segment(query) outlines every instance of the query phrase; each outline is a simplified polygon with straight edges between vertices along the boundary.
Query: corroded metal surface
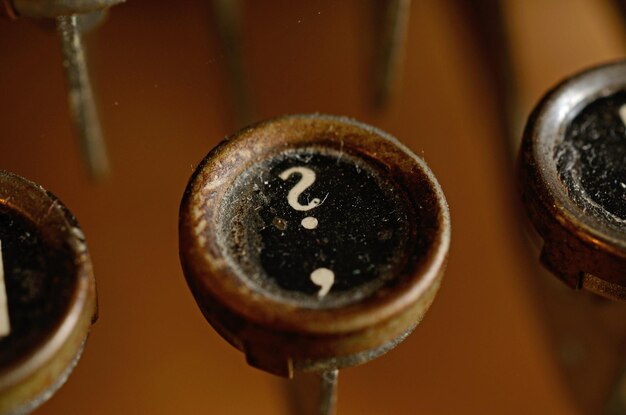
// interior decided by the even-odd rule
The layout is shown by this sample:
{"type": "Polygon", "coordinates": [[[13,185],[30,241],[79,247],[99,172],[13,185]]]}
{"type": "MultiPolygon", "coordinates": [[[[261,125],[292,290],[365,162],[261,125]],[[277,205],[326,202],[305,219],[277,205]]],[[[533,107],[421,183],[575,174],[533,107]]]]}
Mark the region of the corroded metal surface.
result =
{"type": "Polygon", "coordinates": [[[11,251],[4,252],[7,273],[8,311],[12,326],[11,331],[0,338],[0,349],[2,353],[0,364],[0,413],[19,413],[25,408],[32,408],[46,400],[62,384],[77,361],[92,323],[96,317],[96,294],[91,264],[84,237],[76,220],[57,198],[39,186],[18,176],[5,172],[0,172],[0,200],[4,215],[13,212],[33,224],[37,230],[21,235],[6,234],[4,243],[8,247],[13,235],[21,241],[32,236],[34,231],[39,235],[38,244],[45,248],[41,252],[42,257],[11,257],[11,251]],[[25,295],[22,291],[24,284],[32,284],[25,295]],[[37,286],[47,288],[37,297],[37,286]],[[18,276],[19,284],[12,283],[18,276]]]}
{"type": "Polygon", "coordinates": [[[315,362],[340,357],[346,362],[363,363],[358,359],[350,361],[350,356],[378,349],[401,337],[419,322],[433,300],[445,266],[449,242],[450,227],[446,202],[434,177],[423,162],[395,139],[376,129],[345,118],[316,115],[277,118],[243,130],[225,141],[209,153],[192,176],[181,205],[179,228],[181,262],[189,285],[204,315],[218,332],[236,347],[245,352],[249,364],[289,378],[302,360],[319,371],[332,368],[316,366],[315,362]],[[411,245],[410,259],[392,280],[372,294],[358,301],[338,306],[302,306],[264,292],[239,272],[218,241],[223,216],[220,211],[225,195],[236,179],[252,165],[290,149],[314,145],[375,162],[406,194],[413,211],[409,213],[416,226],[413,231],[422,243],[411,245]]]}
{"type": "Polygon", "coordinates": [[[594,101],[626,90],[626,64],[622,62],[593,69],[567,80],[548,93],[532,114],[526,129],[519,160],[520,182],[523,200],[531,220],[544,242],[541,258],[546,267],[572,288],[584,289],[609,298],[626,301],[626,226],[620,218],[608,220],[608,216],[615,217],[599,205],[578,181],[572,184],[566,173],[572,171],[571,166],[566,170],[559,170],[559,145],[564,141],[568,125],[577,113],[594,101]]]}

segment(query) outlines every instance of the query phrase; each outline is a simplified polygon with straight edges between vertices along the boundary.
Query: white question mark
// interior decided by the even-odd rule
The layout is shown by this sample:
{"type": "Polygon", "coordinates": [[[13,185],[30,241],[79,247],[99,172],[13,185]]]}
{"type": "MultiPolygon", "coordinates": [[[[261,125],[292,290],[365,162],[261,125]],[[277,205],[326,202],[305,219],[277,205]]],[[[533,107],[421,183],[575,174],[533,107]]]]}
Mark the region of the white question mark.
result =
{"type": "MultiPolygon", "coordinates": [[[[321,200],[317,198],[312,199],[307,205],[300,204],[298,199],[302,192],[303,192],[315,182],[316,176],[314,171],[308,168],[299,166],[301,167],[292,167],[282,172],[279,176],[282,180],[287,180],[293,173],[298,173],[302,176],[298,182],[289,192],[287,197],[289,205],[294,209],[298,211],[307,211],[313,209],[321,204],[321,200]]],[[[318,268],[310,274],[311,281],[316,285],[320,286],[318,293],[318,297],[324,297],[330,290],[334,283],[334,272],[326,268],[318,268]]],[[[301,221],[302,226],[307,229],[315,229],[318,225],[318,221],[315,217],[308,216],[301,221]]]]}
{"type": "MultiPolygon", "coordinates": [[[[298,199],[302,192],[303,192],[315,182],[316,176],[314,171],[305,167],[292,167],[282,172],[279,177],[283,180],[287,180],[292,174],[297,173],[301,174],[301,178],[298,182],[289,192],[287,198],[289,203],[292,208],[298,211],[308,211],[320,205],[321,201],[319,198],[314,198],[306,205],[300,204],[298,199]]],[[[307,229],[313,229],[317,228],[318,222],[316,218],[308,216],[301,221],[302,226],[307,229]]]]}

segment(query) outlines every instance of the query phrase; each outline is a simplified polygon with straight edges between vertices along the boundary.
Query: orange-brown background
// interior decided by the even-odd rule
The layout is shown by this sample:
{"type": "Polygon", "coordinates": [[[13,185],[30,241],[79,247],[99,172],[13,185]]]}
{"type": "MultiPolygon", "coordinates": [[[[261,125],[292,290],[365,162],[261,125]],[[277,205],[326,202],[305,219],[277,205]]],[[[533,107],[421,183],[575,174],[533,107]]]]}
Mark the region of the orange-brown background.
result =
{"type": "MultiPolygon", "coordinates": [[[[58,40],[54,33],[26,19],[0,22],[0,168],[26,176],[57,194],[79,219],[88,238],[98,284],[100,315],[81,362],[67,384],[38,414],[285,414],[284,381],[246,366],[243,355],[226,344],[202,318],[183,279],[177,255],[177,210],[184,186],[196,163],[224,136],[236,131],[223,56],[213,25],[210,1],[131,1],[112,10],[109,19],[89,41],[92,70],[114,171],[107,183],[90,184],[82,168],[68,118],[58,40]]],[[[576,412],[549,352],[541,316],[528,289],[529,257],[519,235],[518,218],[512,186],[512,163],[499,130],[491,80],[483,76],[481,63],[458,8],[451,1],[423,0],[413,2],[402,87],[386,112],[377,112],[371,107],[373,42],[371,2],[334,0],[294,1],[244,1],[244,47],[258,119],[286,113],[323,112],[351,116],[380,127],[397,136],[427,161],[439,180],[450,203],[453,231],[449,268],[436,301],[420,327],[399,348],[371,363],[341,372],[339,414],[372,414],[535,413],[572,414],[576,412]]],[[[587,65],[623,56],[626,36],[619,17],[607,3],[596,0],[505,1],[524,117],[543,92],[562,77],[587,65]]]]}

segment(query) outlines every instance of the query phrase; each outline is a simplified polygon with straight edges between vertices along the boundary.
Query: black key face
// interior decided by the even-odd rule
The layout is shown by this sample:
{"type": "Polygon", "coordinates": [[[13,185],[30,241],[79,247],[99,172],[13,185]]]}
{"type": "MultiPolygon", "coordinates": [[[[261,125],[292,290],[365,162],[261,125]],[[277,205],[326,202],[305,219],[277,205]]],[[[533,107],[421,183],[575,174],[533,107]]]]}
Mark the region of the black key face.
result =
{"type": "Polygon", "coordinates": [[[0,204],[0,241],[2,260],[1,280],[5,284],[0,284],[0,298],[8,301],[0,301],[0,368],[8,366],[27,356],[46,341],[65,315],[76,284],[76,276],[71,258],[63,249],[53,249],[44,239],[33,222],[10,206],[0,204]]]}
{"type": "Polygon", "coordinates": [[[626,220],[626,92],[622,91],[594,101],[582,109],[569,124],[563,141],[555,147],[555,156],[559,177],[566,187],[570,195],[583,210],[592,212],[614,227],[623,227],[626,220]]]}
{"type": "Polygon", "coordinates": [[[271,294],[297,300],[300,305],[318,305],[333,306],[346,304],[370,295],[392,278],[406,262],[410,233],[409,204],[404,193],[393,183],[385,179],[379,168],[362,159],[324,148],[304,148],[285,152],[251,167],[236,179],[224,198],[220,207],[221,221],[220,242],[243,275],[271,294]]]}

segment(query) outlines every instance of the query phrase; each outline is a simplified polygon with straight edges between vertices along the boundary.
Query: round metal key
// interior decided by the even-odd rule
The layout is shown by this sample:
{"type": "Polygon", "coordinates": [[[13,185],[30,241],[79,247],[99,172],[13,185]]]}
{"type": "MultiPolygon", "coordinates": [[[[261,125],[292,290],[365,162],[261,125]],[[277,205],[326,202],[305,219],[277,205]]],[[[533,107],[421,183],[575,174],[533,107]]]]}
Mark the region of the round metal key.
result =
{"type": "Polygon", "coordinates": [[[520,176],[524,202],[533,223],[544,242],[542,260],[546,267],[571,287],[585,289],[609,298],[626,301],[626,63],[620,62],[595,68],[572,77],[551,90],[533,112],[527,124],[520,156],[520,176]]]}
{"type": "Polygon", "coordinates": [[[29,412],[49,398],[65,381],[76,364],[84,345],[90,327],[96,316],[96,295],[92,269],[83,234],[74,218],[58,199],[38,185],[11,173],[0,172],[0,414],[21,414],[29,412]]]}
{"type": "Polygon", "coordinates": [[[377,129],[346,118],[318,115],[297,115],[274,119],[243,130],[223,142],[208,154],[193,174],[182,201],[180,213],[180,250],[181,262],[189,285],[206,318],[221,335],[245,353],[249,364],[276,374],[291,376],[293,370],[320,371],[362,363],[388,350],[403,339],[418,323],[434,299],[447,258],[450,234],[448,210],[442,191],[425,163],[392,137],[377,129]]]}

